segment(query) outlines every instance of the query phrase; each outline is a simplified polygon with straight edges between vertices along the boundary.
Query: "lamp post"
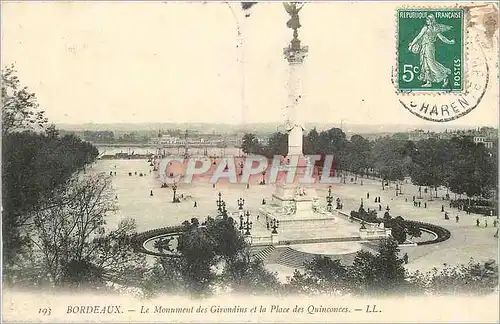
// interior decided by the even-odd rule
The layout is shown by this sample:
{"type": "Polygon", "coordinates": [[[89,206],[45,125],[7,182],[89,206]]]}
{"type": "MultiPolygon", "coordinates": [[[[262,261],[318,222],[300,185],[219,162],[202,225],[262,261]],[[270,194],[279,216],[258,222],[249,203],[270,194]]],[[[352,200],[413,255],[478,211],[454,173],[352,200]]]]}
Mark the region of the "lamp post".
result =
{"type": "Polygon", "coordinates": [[[278,234],[277,229],[278,227],[279,229],[279,220],[277,220],[274,218],[271,222],[271,227],[273,230],[272,229],[272,234],[278,234]]]}
{"type": "Polygon", "coordinates": [[[265,170],[262,174],[262,185],[265,185],[266,184],[265,179],[266,172],[265,170]]]}
{"type": "Polygon", "coordinates": [[[331,212],[332,211],[332,207],[333,197],[331,194],[331,186],[329,186],[328,191],[328,196],[326,197],[327,203],[327,211],[331,212]]]}
{"type": "Polygon", "coordinates": [[[250,231],[252,228],[252,223],[249,218],[250,216],[249,210],[248,212],[247,210],[246,215],[247,219],[246,222],[242,223],[245,225],[245,231],[246,229],[245,235],[251,235],[250,231]]]}
{"type": "Polygon", "coordinates": [[[218,199],[216,200],[217,210],[218,210],[221,215],[222,213],[222,205],[223,201],[221,197],[221,193],[219,191],[218,195],[218,199]]]}
{"type": "Polygon", "coordinates": [[[240,214],[240,225],[239,229],[241,232],[244,228],[243,226],[244,224],[244,218],[243,214],[240,214]]]}
{"type": "Polygon", "coordinates": [[[244,207],[245,200],[241,198],[240,197],[237,201],[237,203],[239,207],[238,209],[241,210],[243,210],[243,205],[244,207]]]}
{"type": "Polygon", "coordinates": [[[223,217],[227,217],[227,212],[226,205],[225,201],[222,201],[222,208],[221,213],[223,217]]]}
{"type": "Polygon", "coordinates": [[[177,189],[177,185],[175,182],[172,187],[173,193],[173,203],[176,203],[177,202],[176,193],[177,189]]]}

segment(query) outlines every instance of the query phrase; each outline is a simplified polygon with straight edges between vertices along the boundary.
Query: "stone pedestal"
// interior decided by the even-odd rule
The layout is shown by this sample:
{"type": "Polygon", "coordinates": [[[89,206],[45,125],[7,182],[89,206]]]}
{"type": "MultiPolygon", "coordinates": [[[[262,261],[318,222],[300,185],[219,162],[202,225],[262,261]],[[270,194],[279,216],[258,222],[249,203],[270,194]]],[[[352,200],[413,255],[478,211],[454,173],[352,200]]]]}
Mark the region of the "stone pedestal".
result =
{"type": "Polygon", "coordinates": [[[288,129],[288,156],[302,156],[303,148],[303,128],[298,125],[294,125],[288,129]]]}

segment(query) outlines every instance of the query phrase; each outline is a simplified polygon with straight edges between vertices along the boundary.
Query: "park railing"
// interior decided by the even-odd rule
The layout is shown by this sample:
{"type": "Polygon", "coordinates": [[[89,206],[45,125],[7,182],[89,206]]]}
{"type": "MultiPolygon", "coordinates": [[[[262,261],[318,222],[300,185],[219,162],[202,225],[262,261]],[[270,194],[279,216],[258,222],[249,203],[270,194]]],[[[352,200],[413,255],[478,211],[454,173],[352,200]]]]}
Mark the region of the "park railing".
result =
{"type": "MultiPolygon", "coordinates": [[[[429,223],[419,221],[409,220],[404,220],[404,222],[410,223],[418,225],[422,229],[436,235],[433,239],[420,242],[416,242],[417,246],[421,245],[425,245],[439,243],[448,240],[451,236],[451,232],[443,227],[429,223]]],[[[356,221],[360,223],[364,222],[367,225],[378,226],[378,223],[374,223],[368,222],[358,217],[353,216],[341,211],[337,212],[348,218],[356,221]]]]}
{"type": "MultiPolygon", "coordinates": [[[[184,232],[188,227],[181,225],[179,226],[172,226],[155,229],[150,230],[136,234],[132,238],[132,245],[135,251],[144,253],[149,255],[158,256],[167,256],[166,254],[152,251],[145,248],[144,243],[149,240],[158,236],[169,234],[180,233],[184,232]]],[[[176,255],[170,255],[169,253],[168,257],[179,257],[176,255]]]]}

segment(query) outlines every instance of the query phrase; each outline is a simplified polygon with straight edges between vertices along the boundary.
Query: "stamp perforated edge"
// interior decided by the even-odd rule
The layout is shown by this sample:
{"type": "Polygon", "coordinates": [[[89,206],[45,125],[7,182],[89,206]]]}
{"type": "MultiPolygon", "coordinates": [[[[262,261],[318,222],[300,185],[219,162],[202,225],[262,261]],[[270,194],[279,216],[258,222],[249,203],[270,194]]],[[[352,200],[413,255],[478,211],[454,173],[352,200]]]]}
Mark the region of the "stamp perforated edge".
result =
{"type": "Polygon", "coordinates": [[[468,7],[462,6],[458,4],[452,6],[448,5],[423,6],[425,5],[416,6],[408,4],[409,5],[402,5],[395,10],[395,50],[394,65],[391,74],[391,80],[394,86],[396,95],[401,96],[425,96],[429,97],[448,96],[461,96],[469,94],[469,83],[470,77],[469,64],[469,60],[471,48],[472,37],[469,31],[470,17],[468,7]],[[398,16],[399,10],[446,10],[448,9],[459,9],[463,10],[462,33],[463,31],[463,81],[462,79],[463,87],[462,91],[440,91],[404,90],[399,90],[398,73],[398,42],[399,33],[398,16]]]}

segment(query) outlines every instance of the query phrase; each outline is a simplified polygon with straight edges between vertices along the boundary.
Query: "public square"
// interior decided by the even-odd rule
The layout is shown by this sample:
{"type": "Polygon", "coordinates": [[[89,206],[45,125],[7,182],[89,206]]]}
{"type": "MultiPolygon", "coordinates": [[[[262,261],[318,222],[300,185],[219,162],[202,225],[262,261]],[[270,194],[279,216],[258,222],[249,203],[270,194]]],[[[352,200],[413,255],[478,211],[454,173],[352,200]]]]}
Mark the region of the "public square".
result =
{"type": "MultiPolygon", "coordinates": [[[[119,210],[115,216],[108,218],[107,223],[110,228],[115,227],[121,219],[129,217],[136,219],[138,232],[169,226],[179,225],[184,221],[195,217],[202,220],[217,213],[216,201],[220,192],[229,212],[236,212],[238,208],[237,200],[242,197],[245,201],[244,209],[250,212],[250,219],[253,223],[252,234],[264,233],[266,229],[256,218],[263,199],[269,200],[275,188],[274,184],[258,185],[261,175],[252,180],[248,188],[246,184],[217,183],[214,189],[209,182],[198,182],[189,184],[179,183],[176,195],[185,197],[178,203],[172,203],[173,192],[171,188],[160,188],[161,182],[146,160],[98,160],[89,172],[117,173],[111,178],[117,197],[119,210]]],[[[449,208],[449,202],[441,199],[446,193],[445,189],[438,190],[438,198],[430,199],[430,193],[422,193],[421,207],[414,207],[412,201],[414,195],[418,197],[418,187],[408,183],[403,184],[402,195],[395,196],[395,185],[391,185],[383,191],[380,180],[363,178],[363,185],[359,177],[357,183],[351,183],[348,176],[348,181],[331,185],[334,198],[340,197],[344,205],[343,211],[347,213],[358,209],[362,198],[365,208],[378,209],[378,203],[374,203],[374,198],[380,196],[383,208],[378,217],[383,217],[386,206],[390,205],[390,213],[393,217],[400,216],[409,220],[416,220],[441,226],[451,231],[451,238],[441,243],[418,246],[401,246],[401,253],[408,253],[409,263],[405,266],[410,270],[427,271],[447,265],[467,264],[472,257],[475,261],[497,260],[497,240],[494,236],[497,228],[493,227],[494,218],[473,214],[468,215],[464,212],[449,208]],[[440,209],[443,204],[450,215],[450,219],[446,221],[440,209]],[[461,217],[458,223],[454,218],[457,214],[461,217]],[[480,227],[476,226],[476,219],[480,219],[480,227]],[[371,199],[365,199],[368,192],[371,199]],[[487,220],[489,227],[484,227],[487,220]]],[[[359,242],[332,242],[294,245],[288,246],[294,250],[312,254],[337,255],[354,253],[362,247],[359,242]]],[[[278,264],[268,263],[266,267],[277,272],[282,277],[292,274],[294,269],[278,264]]],[[[317,195],[321,203],[326,205],[328,185],[322,184],[315,184],[317,195]]],[[[323,237],[331,229],[327,228],[311,230],[304,228],[304,237],[323,237]]],[[[338,214],[339,227],[348,219],[338,214]]]]}

